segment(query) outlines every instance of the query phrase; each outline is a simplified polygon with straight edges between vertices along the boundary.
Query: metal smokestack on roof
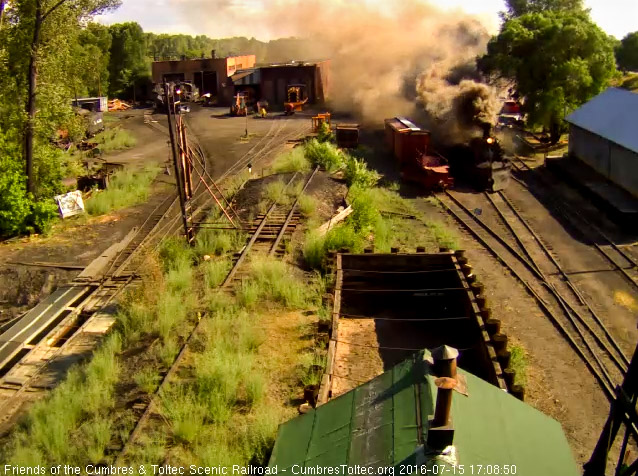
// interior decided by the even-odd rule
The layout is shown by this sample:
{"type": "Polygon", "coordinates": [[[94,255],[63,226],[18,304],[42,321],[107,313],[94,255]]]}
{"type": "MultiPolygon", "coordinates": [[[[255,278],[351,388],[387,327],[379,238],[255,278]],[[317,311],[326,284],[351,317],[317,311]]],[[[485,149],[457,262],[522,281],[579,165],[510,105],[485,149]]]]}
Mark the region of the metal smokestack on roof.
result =
{"type": "Polygon", "coordinates": [[[217,50],[213,49],[211,51],[211,57],[212,59],[216,59],[216,51],[217,50]]]}
{"type": "Polygon", "coordinates": [[[453,443],[454,431],[451,419],[451,409],[453,393],[457,383],[456,379],[457,375],[457,364],[456,360],[459,354],[458,350],[452,347],[446,346],[442,346],[433,350],[431,354],[434,361],[432,370],[437,377],[434,384],[438,387],[434,417],[430,422],[430,427],[428,431],[427,442],[428,448],[437,451],[442,451],[453,443]]]}

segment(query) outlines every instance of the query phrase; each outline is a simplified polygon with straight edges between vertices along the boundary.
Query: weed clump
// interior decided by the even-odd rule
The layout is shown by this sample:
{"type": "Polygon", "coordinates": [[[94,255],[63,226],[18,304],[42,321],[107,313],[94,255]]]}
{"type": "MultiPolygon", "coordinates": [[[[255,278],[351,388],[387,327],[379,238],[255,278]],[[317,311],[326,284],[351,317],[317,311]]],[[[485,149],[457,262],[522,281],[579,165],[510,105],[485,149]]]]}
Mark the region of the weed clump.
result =
{"type": "Polygon", "coordinates": [[[269,258],[253,259],[249,278],[243,280],[236,290],[240,303],[250,309],[263,300],[284,306],[289,309],[304,309],[316,299],[302,280],[295,276],[294,269],[286,263],[269,258]]]}
{"type": "Polygon", "coordinates": [[[281,155],[275,160],[272,169],[274,173],[278,174],[300,172],[307,172],[310,170],[311,166],[310,162],[306,156],[303,148],[297,147],[291,151],[281,155]]]}
{"type": "Polygon", "coordinates": [[[317,205],[317,200],[313,197],[304,193],[299,196],[298,201],[298,206],[299,210],[304,217],[309,217],[313,216],[316,211],[317,205]]]}
{"type": "Polygon", "coordinates": [[[349,156],[346,161],[345,176],[346,181],[349,187],[356,186],[366,189],[373,187],[379,182],[380,176],[376,171],[368,169],[366,162],[362,159],[358,159],[354,157],[349,156]]]}
{"type": "Polygon", "coordinates": [[[345,157],[336,146],[328,142],[321,142],[315,139],[313,139],[305,145],[305,155],[310,162],[315,166],[319,166],[328,171],[329,172],[334,172],[343,168],[345,164],[345,157]]]}
{"type": "Polygon", "coordinates": [[[290,196],[286,192],[286,184],[281,180],[277,180],[266,185],[263,193],[263,197],[267,200],[272,203],[276,203],[280,205],[285,205],[290,204],[290,196]]]}
{"type": "Polygon", "coordinates": [[[155,178],[159,170],[157,167],[147,167],[142,170],[135,171],[131,170],[125,170],[114,174],[110,181],[108,188],[97,193],[86,201],[86,211],[91,215],[101,215],[106,214],[112,211],[142,203],[148,199],[151,183],[155,178]]]}

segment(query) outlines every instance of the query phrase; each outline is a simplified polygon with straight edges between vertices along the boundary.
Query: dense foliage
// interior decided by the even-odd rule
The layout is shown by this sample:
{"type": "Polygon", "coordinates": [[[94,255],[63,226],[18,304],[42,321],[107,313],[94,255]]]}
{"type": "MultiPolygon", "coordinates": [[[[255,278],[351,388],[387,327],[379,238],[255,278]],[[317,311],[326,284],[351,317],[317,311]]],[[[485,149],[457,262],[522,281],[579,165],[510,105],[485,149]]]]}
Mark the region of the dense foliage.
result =
{"type": "Polygon", "coordinates": [[[565,115],[603,90],[615,74],[614,41],[589,19],[587,12],[580,11],[558,10],[526,14],[506,21],[499,34],[489,42],[487,54],[478,60],[479,68],[485,73],[514,81],[516,91],[522,99],[531,125],[543,125],[556,133],[565,115]]]}
{"type": "Polygon", "coordinates": [[[624,71],[638,71],[638,31],[628,34],[622,39],[616,50],[617,63],[619,68],[624,71]]]}
{"type": "Polygon", "coordinates": [[[53,146],[51,141],[57,136],[59,130],[66,130],[72,138],[79,138],[83,133],[81,124],[72,111],[70,99],[89,90],[89,83],[100,89],[95,79],[103,65],[101,51],[108,49],[106,36],[81,27],[94,15],[118,4],[118,0],[14,0],[4,12],[0,32],[0,88],[4,92],[0,97],[0,157],[2,174],[0,178],[0,237],[24,232],[45,231],[51,218],[56,213],[52,197],[62,190],[61,179],[65,174],[66,161],[61,151],[53,146]]]}
{"type": "Polygon", "coordinates": [[[506,0],[506,11],[502,15],[505,19],[509,19],[521,16],[530,13],[538,13],[550,11],[568,11],[572,12],[584,10],[583,0],[506,0]]]}

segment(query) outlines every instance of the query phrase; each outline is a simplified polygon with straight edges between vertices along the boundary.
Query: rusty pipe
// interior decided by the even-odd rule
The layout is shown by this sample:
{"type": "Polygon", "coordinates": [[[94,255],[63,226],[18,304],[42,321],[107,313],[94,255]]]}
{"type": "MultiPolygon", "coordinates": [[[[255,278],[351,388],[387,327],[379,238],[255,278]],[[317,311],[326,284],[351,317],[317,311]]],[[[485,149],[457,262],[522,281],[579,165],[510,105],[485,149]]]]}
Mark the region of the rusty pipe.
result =
{"type": "Polygon", "coordinates": [[[456,385],[456,380],[448,377],[442,377],[435,380],[435,384],[438,388],[434,418],[432,421],[432,427],[443,427],[449,425],[451,411],[453,391],[456,385]]]}

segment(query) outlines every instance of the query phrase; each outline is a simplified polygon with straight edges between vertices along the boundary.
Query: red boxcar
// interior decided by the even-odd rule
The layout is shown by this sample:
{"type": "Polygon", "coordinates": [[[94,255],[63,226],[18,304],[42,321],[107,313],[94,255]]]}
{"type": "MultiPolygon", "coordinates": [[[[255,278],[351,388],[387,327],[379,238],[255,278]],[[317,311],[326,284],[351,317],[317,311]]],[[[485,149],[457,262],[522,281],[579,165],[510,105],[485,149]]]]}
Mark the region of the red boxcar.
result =
{"type": "Polygon", "coordinates": [[[426,189],[445,188],[453,184],[446,161],[441,157],[428,155],[428,150],[430,143],[430,132],[422,129],[407,119],[399,117],[385,120],[386,141],[395,158],[400,163],[403,180],[420,183],[426,189]]]}

